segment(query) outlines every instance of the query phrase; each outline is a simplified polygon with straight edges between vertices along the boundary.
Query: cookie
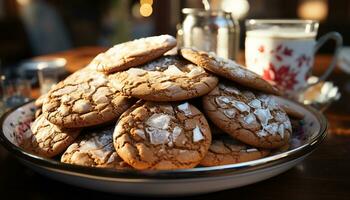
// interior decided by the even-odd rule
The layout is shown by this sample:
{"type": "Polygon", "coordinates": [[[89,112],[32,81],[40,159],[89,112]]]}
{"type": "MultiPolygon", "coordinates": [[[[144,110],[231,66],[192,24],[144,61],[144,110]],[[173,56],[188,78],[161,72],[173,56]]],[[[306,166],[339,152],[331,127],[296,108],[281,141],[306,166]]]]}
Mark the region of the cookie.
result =
{"type": "Polygon", "coordinates": [[[208,73],[201,67],[195,65],[177,56],[165,56],[158,59],[138,68],[131,68],[126,71],[110,75],[109,79],[113,87],[117,90],[121,91],[125,94],[145,100],[156,101],[176,101],[185,100],[204,95],[213,89],[218,84],[218,78],[208,73]]]}
{"type": "Polygon", "coordinates": [[[110,127],[102,129],[91,130],[86,133],[69,146],[62,156],[61,158],[61,162],[85,166],[95,167],[108,168],[121,169],[130,168],[117,154],[113,145],[113,133],[114,127],[110,127]]]}
{"type": "Polygon", "coordinates": [[[73,142],[80,132],[80,129],[68,129],[59,127],[51,123],[41,114],[31,125],[31,131],[28,132],[24,141],[21,145],[24,149],[44,157],[48,157],[49,158],[57,155],[64,151],[69,145],[73,142]]]}
{"type": "Polygon", "coordinates": [[[188,48],[184,48],[180,50],[182,56],[186,59],[218,75],[238,83],[244,86],[268,93],[279,95],[282,93],[279,90],[261,77],[257,74],[243,67],[232,60],[219,57],[215,55],[215,54],[188,48]]]}
{"type": "Polygon", "coordinates": [[[147,102],[139,101],[121,116],[119,121],[116,126],[113,137],[116,150],[120,157],[131,166],[137,169],[163,170],[192,168],[199,164],[206,154],[211,143],[211,136],[210,129],[206,120],[202,113],[196,108],[188,103],[171,103],[147,102]]]}
{"type": "Polygon", "coordinates": [[[279,107],[273,96],[250,91],[246,89],[235,86],[228,83],[221,82],[218,87],[205,96],[203,98],[203,107],[204,111],[214,124],[234,138],[252,146],[271,149],[272,148],[279,148],[288,142],[292,129],[290,121],[284,110],[279,107]]]}
{"type": "Polygon", "coordinates": [[[294,109],[289,106],[284,104],[280,104],[281,108],[291,117],[299,120],[303,119],[305,116],[305,114],[298,111],[294,109]]]}
{"type": "Polygon", "coordinates": [[[38,108],[42,107],[43,103],[47,97],[47,94],[44,94],[42,95],[38,98],[35,100],[34,105],[38,108]]]}
{"type": "Polygon", "coordinates": [[[46,100],[47,94],[44,94],[42,95],[34,101],[34,104],[36,108],[35,117],[36,118],[38,118],[42,113],[42,106],[44,101],[46,100]]]}
{"type": "Polygon", "coordinates": [[[102,73],[85,69],[76,72],[57,84],[50,90],[44,103],[43,104],[43,115],[51,122],[57,125],[68,128],[73,128],[91,126],[101,124],[115,119],[128,108],[130,107],[133,102],[131,98],[124,95],[109,86],[106,76],[102,73]]]}
{"type": "Polygon", "coordinates": [[[98,71],[107,73],[111,73],[125,70],[131,67],[134,67],[148,62],[162,55],[169,50],[176,46],[176,39],[169,35],[159,35],[161,36],[156,36],[144,38],[139,39],[115,45],[111,48],[105,52],[100,54],[94,58],[90,64],[93,67],[98,71]]]}
{"type": "Polygon", "coordinates": [[[214,166],[232,164],[250,161],[262,158],[269,154],[269,150],[259,149],[247,145],[229,137],[221,137],[213,140],[208,152],[204,158],[199,165],[206,166],[214,166]]]}

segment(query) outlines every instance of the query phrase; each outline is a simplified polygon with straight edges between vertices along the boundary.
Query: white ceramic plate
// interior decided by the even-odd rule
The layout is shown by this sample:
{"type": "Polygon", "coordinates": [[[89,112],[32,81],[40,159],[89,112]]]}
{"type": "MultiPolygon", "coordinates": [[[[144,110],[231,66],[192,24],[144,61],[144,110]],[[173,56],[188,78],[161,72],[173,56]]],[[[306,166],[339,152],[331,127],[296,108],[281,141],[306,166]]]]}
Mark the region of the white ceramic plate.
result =
{"type": "Polygon", "coordinates": [[[57,180],[70,184],[95,190],[117,193],[123,193],[137,195],[187,195],[205,193],[223,190],[243,186],[264,180],[282,173],[296,165],[306,158],[326,136],[327,126],[327,122],[324,116],[312,108],[301,105],[284,99],[276,98],[280,103],[285,104],[294,109],[305,114],[302,129],[293,132],[292,143],[291,150],[281,153],[277,153],[265,158],[247,162],[235,164],[212,167],[199,167],[192,169],[165,171],[151,171],[119,170],[94,168],[61,163],[54,159],[46,159],[29,153],[18,147],[22,137],[28,129],[33,117],[35,110],[33,103],[28,103],[5,114],[2,118],[1,123],[2,123],[0,137],[2,144],[25,164],[39,173],[57,180]]]}

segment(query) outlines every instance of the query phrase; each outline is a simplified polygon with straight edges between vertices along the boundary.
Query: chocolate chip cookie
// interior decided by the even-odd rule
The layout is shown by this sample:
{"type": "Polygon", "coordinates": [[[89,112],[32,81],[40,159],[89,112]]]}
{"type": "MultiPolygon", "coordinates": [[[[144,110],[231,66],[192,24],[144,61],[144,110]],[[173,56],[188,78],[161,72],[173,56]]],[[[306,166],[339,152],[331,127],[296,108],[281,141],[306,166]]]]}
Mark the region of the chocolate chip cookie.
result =
{"type": "Polygon", "coordinates": [[[227,83],[221,82],[218,87],[205,96],[203,98],[203,107],[204,111],[214,124],[234,138],[252,146],[263,148],[277,148],[286,144],[289,140],[292,129],[290,121],[284,110],[278,105],[273,96],[250,91],[244,88],[227,83]]]}
{"type": "Polygon", "coordinates": [[[220,165],[233,164],[237,163],[250,161],[262,158],[268,155],[270,151],[269,150],[259,149],[250,146],[240,142],[232,138],[228,137],[220,137],[213,140],[208,152],[204,158],[199,165],[206,166],[216,166],[220,165]]]}
{"type": "Polygon", "coordinates": [[[59,127],[51,123],[41,114],[31,125],[31,132],[27,134],[26,138],[21,146],[27,150],[37,154],[44,157],[52,157],[61,153],[73,142],[80,132],[80,129],[68,129],[59,127]]]}
{"type": "Polygon", "coordinates": [[[130,68],[129,70],[110,75],[109,79],[112,85],[115,89],[123,92],[124,94],[146,100],[155,101],[176,101],[185,100],[203,95],[209,92],[216,86],[218,81],[217,77],[207,73],[203,68],[193,64],[177,56],[165,56],[138,68],[130,68]]]}
{"type": "Polygon", "coordinates": [[[74,73],[64,80],[60,82],[50,90],[43,104],[43,115],[51,122],[60,126],[70,128],[83,127],[101,124],[117,118],[123,112],[133,104],[133,100],[110,87],[106,76],[102,73],[86,69],[84,69],[74,73]]]}
{"type": "Polygon", "coordinates": [[[61,162],[85,166],[107,168],[112,168],[119,169],[130,168],[117,154],[113,145],[113,133],[114,127],[107,127],[109,128],[90,130],[88,131],[76,141],[68,147],[64,153],[61,158],[61,162]]]}
{"type": "Polygon", "coordinates": [[[96,70],[107,73],[122,71],[131,67],[137,66],[148,62],[162,55],[169,50],[176,46],[176,39],[169,35],[159,35],[161,36],[156,36],[144,38],[139,39],[115,45],[111,48],[105,52],[100,54],[91,61],[90,66],[95,68],[96,70]]]}
{"type": "Polygon", "coordinates": [[[180,50],[182,56],[186,59],[218,75],[238,83],[244,86],[252,88],[269,93],[273,94],[280,95],[281,93],[277,88],[273,86],[257,74],[241,66],[232,60],[219,57],[213,53],[206,52],[188,48],[184,48],[180,50]]]}
{"type": "Polygon", "coordinates": [[[119,121],[116,126],[113,137],[115,147],[117,152],[123,160],[136,169],[168,170],[175,169],[192,168],[199,164],[206,154],[211,143],[211,133],[207,121],[201,112],[196,108],[188,103],[160,103],[139,101],[121,116],[119,121]]]}

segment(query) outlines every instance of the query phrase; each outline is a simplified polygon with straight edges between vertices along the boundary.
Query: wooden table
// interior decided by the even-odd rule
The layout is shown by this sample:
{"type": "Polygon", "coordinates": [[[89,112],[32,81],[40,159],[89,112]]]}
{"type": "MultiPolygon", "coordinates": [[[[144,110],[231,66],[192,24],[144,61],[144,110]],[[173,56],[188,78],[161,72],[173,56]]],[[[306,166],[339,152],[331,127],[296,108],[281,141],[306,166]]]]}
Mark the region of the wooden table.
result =
{"type": "MultiPolygon", "coordinates": [[[[326,139],[314,153],[302,163],[288,171],[278,176],[262,182],[240,188],[214,193],[192,197],[180,198],[183,199],[217,199],[221,198],[240,199],[281,199],[285,200],[292,199],[350,199],[350,101],[350,81],[349,77],[337,69],[329,79],[341,88],[342,97],[339,101],[331,105],[325,113],[329,121],[330,126],[328,135],[326,139]]],[[[18,162],[15,158],[7,153],[7,151],[0,147],[0,189],[2,197],[7,196],[15,199],[19,198],[24,199],[63,199],[68,198],[80,199],[84,198],[91,199],[138,199],[135,197],[128,197],[109,194],[88,190],[64,184],[44,177],[34,172],[18,162]]],[[[84,66],[99,52],[104,51],[104,48],[94,47],[86,47],[47,56],[52,57],[64,57],[68,60],[67,70],[72,72],[84,66]]],[[[321,55],[316,58],[316,74],[322,73],[330,59],[329,55],[321,55]]],[[[242,55],[239,60],[243,60],[242,55]]]]}

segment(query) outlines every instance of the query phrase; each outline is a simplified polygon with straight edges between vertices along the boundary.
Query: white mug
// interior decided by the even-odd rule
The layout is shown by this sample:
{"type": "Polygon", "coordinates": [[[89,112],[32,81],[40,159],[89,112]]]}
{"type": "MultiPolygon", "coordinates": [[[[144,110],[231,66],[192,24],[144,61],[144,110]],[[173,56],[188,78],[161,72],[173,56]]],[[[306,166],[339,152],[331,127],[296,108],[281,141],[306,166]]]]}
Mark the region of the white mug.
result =
{"type": "Polygon", "coordinates": [[[278,87],[282,89],[287,96],[294,99],[298,99],[301,93],[310,86],[317,83],[309,84],[307,81],[311,74],[315,54],[324,43],[330,39],[334,40],[336,44],[334,56],[326,72],[319,78],[319,82],[325,80],[336,66],[336,58],[342,43],[342,38],[340,34],[336,32],[331,32],[326,34],[316,41],[316,37],[318,29],[319,23],[312,20],[258,20],[252,19],[246,21],[246,29],[245,52],[246,64],[248,68],[260,75],[265,79],[272,82],[278,87]]]}

